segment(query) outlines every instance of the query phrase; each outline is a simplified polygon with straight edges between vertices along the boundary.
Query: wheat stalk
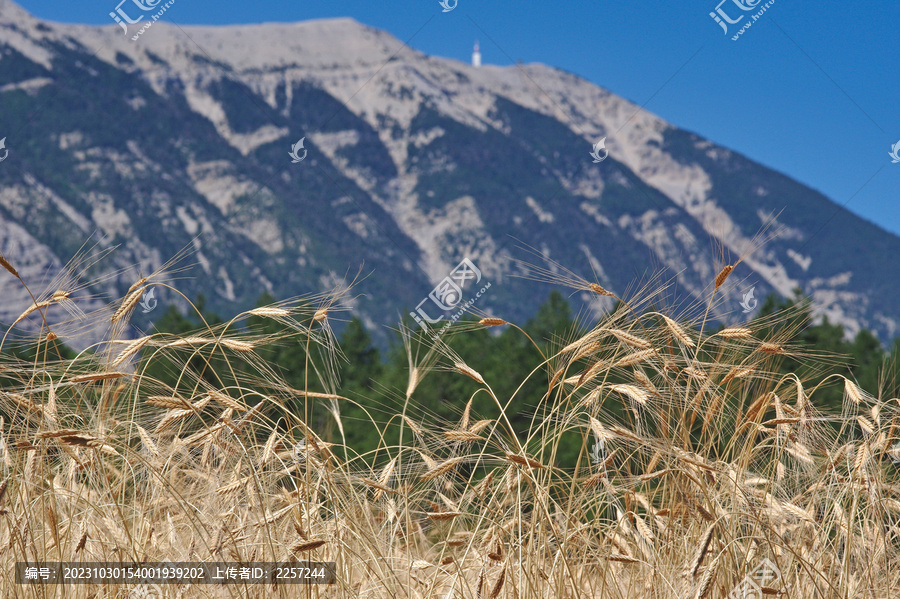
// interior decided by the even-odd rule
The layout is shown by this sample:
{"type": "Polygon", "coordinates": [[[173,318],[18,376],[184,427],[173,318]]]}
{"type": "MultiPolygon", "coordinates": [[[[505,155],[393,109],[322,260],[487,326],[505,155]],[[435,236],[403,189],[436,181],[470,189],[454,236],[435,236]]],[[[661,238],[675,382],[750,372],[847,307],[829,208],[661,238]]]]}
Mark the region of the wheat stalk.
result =
{"type": "Polygon", "coordinates": [[[74,434],[68,434],[57,437],[60,442],[69,445],[84,447],[90,447],[95,442],[99,440],[90,434],[78,432],[74,434]]]}
{"type": "Polygon", "coordinates": [[[617,329],[611,329],[607,331],[612,334],[620,341],[639,349],[648,349],[652,347],[650,342],[625,331],[617,329]]]}
{"type": "Polygon", "coordinates": [[[270,515],[264,520],[266,524],[273,524],[284,518],[286,516],[296,507],[292,504],[285,507],[275,512],[270,515]]]}
{"type": "Polygon", "coordinates": [[[326,544],[326,541],[322,539],[317,539],[307,540],[303,539],[290,548],[290,553],[296,554],[314,550],[326,544]]]}
{"type": "Polygon", "coordinates": [[[29,411],[35,412],[39,414],[43,412],[42,406],[37,405],[30,399],[25,396],[18,393],[7,392],[2,395],[11,400],[19,406],[29,411]]]}
{"type": "Polygon", "coordinates": [[[627,396],[644,406],[647,405],[648,397],[646,393],[641,389],[632,385],[624,384],[611,385],[612,390],[627,396]]]}
{"type": "Polygon", "coordinates": [[[20,279],[19,273],[16,270],[7,259],[0,254],[0,266],[2,266],[14,276],[20,279]]]}
{"type": "Polygon", "coordinates": [[[609,555],[599,556],[610,561],[621,563],[631,564],[641,562],[638,559],[627,555],[619,554],[607,554],[609,555]]]}
{"type": "Polygon", "coordinates": [[[142,277],[130,286],[128,290],[126,291],[126,295],[131,293],[131,292],[144,285],[148,281],[148,277],[142,277]]]}
{"type": "Polygon", "coordinates": [[[585,343],[579,350],[574,356],[573,354],[572,361],[574,362],[593,354],[597,352],[603,345],[598,341],[592,341],[594,342],[585,343]]]}
{"type": "Polygon", "coordinates": [[[300,390],[294,390],[291,391],[297,395],[314,398],[325,399],[346,400],[347,398],[339,395],[327,393],[316,392],[300,390]]]}
{"type": "Polygon", "coordinates": [[[173,341],[163,346],[165,348],[172,348],[213,343],[216,341],[214,339],[195,336],[191,336],[173,341]]]}
{"type": "Polygon", "coordinates": [[[74,376],[69,379],[69,382],[73,383],[92,382],[117,379],[130,376],[129,373],[112,371],[110,372],[87,374],[74,376]]]}
{"type": "Polygon", "coordinates": [[[506,575],[506,567],[504,566],[498,578],[489,595],[489,599],[496,599],[499,595],[503,587],[505,581],[506,575]]]}
{"type": "Polygon", "coordinates": [[[715,285],[714,289],[717,290],[725,281],[734,269],[735,265],[725,265],[722,269],[718,274],[715,279],[715,285]]]}
{"type": "Polygon", "coordinates": [[[710,590],[713,581],[718,569],[719,559],[717,556],[706,569],[703,576],[700,581],[697,591],[695,595],[695,599],[704,599],[710,590]]]}
{"type": "Polygon", "coordinates": [[[485,382],[481,375],[476,371],[464,363],[458,362],[453,365],[456,369],[456,370],[481,384],[485,384],[485,382]]]}
{"type": "Polygon", "coordinates": [[[725,384],[735,379],[743,378],[755,372],[755,367],[741,367],[735,366],[729,370],[729,371],[726,375],[722,380],[722,384],[725,384]]]}
{"type": "Polygon", "coordinates": [[[511,462],[518,465],[538,469],[543,469],[547,467],[538,461],[526,456],[521,456],[516,454],[508,453],[506,455],[506,459],[511,462]]]}
{"type": "Polygon", "coordinates": [[[247,484],[252,480],[252,477],[246,477],[237,480],[229,484],[219,488],[215,491],[216,495],[225,495],[229,494],[238,490],[247,484]]]}
{"type": "Polygon", "coordinates": [[[688,347],[695,347],[695,342],[679,324],[670,318],[663,315],[663,318],[668,328],[674,337],[678,339],[682,344],[688,347]]]}
{"type": "Polygon", "coordinates": [[[39,433],[35,435],[35,440],[39,440],[62,437],[66,437],[79,435],[83,432],[73,429],[60,429],[62,430],[51,431],[47,431],[39,433]]]}
{"type": "Polygon", "coordinates": [[[460,463],[463,461],[464,457],[455,457],[447,460],[439,464],[436,464],[420,477],[420,480],[425,481],[431,480],[447,473],[456,467],[460,463]]]}
{"type": "Polygon", "coordinates": [[[649,349],[641,351],[635,352],[624,356],[615,362],[612,366],[621,367],[632,366],[636,364],[644,362],[654,357],[657,353],[655,349],[649,349]]]}
{"type": "Polygon", "coordinates": [[[763,426],[771,426],[791,424],[799,423],[801,419],[794,417],[785,417],[781,418],[777,418],[773,419],[763,422],[763,426]]]}
{"type": "Polygon", "coordinates": [[[599,440],[606,442],[612,441],[614,437],[601,422],[592,416],[589,416],[589,424],[592,431],[599,440]]]}
{"type": "Polygon", "coordinates": [[[229,425],[223,421],[208,428],[203,429],[181,440],[186,446],[192,446],[209,436],[214,434],[221,430],[223,430],[229,425]]]}
{"type": "Polygon", "coordinates": [[[462,512],[429,512],[425,514],[430,520],[437,521],[444,521],[452,519],[463,515],[462,512]]]}
{"type": "Polygon", "coordinates": [[[189,409],[190,405],[189,402],[180,397],[170,396],[151,396],[144,400],[149,405],[171,409],[189,409]]]}
{"type": "Polygon", "coordinates": [[[642,369],[637,368],[633,371],[635,380],[647,391],[651,394],[661,399],[662,395],[642,369]]]}
{"type": "Polygon", "coordinates": [[[163,418],[155,430],[157,434],[169,427],[173,423],[185,418],[192,414],[200,412],[210,401],[209,397],[205,397],[186,408],[170,410],[163,418]]]}
{"type": "Polygon", "coordinates": [[[147,431],[143,427],[136,425],[138,432],[142,442],[147,449],[151,456],[157,459],[160,457],[160,454],[157,446],[152,439],[147,431]]]}
{"type": "Polygon", "coordinates": [[[582,385],[596,377],[604,368],[608,367],[609,363],[605,360],[599,360],[585,370],[580,376],[567,378],[563,382],[566,384],[573,384],[577,387],[581,387],[582,385]]]}
{"type": "Polygon", "coordinates": [[[250,343],[234,339],[223,339],[221,342],[222,345],[234,351],[242,353],[248,353],[254,350],[254,345],[250,343]]]}
{"type": "Polygon", "coordinates": [[[286,309],[274,307],[260,307],[252,310],[248,311],[249,315],[272,318],[280,318],[288,316],[291,313],[286,309]]]}
{"type": "Polygon", "coordinates": [[[48,306],[52,304],[52,300],[47,300],[43,301],[34,303],[28,308],[13,322],[11,326],[13,326],[17,324],[23,320],[29,315],[35,311],[39,310],[48,306]]]}
{"type": "Polygon", "coordinates": [[[208,391],[209,397],[224,407],[232,409],[236,411],[246,411],[247,407],[243,404],[232,398],[223,392],[213,390],[208,391]]]}
{"type": "Polygon", "coordinates": [[[868,435],[873,435],[875,432],[874,424],[865,417],[860,415],[856,419],[862,430],[868,435]]]}
{"type": "Polygon", "coordinates": [[[730,339],[743,338],[750,338],[752,335],[752,330],[748,328],[726,328],[715,334],[721,337],[730,339]]]}
{"type": "Polygon", "coordinates": [[[697,549],[688,569],[691,577],[696,578],[698,571],[709,548],[715,528],[715,524],[708,527],[701,539],[697,549]]]}
{"type": "Polygon", "coordinates": [[[397,491],[383,484],[368,478],[362,477],[364,478],[359,479],[366,485],[376,489],[377,491],[376,496],[373,498],[377,501],[381,493],[387,493],[396,494],[397,491]]]}
{"type": "Polygon", "coordinates": [[[111,364],[112,367],[117,367],[130,357],[142,349],[152,338],[152,336],[144,336],[130,342],[114,359],[111,364]]]}
{"type": "Polygon", "coordinates": [[[461,430],[454,430],[452,431],[445,431],[444,436],[449,440],[463,442],[472,442],[485,439],[477,434],[469,431],[461,430]]]}
{"type": "Polygon", "coordinates": [[[613,293],[607,290],[598,284],[594,283],[590,283],[588,286],[590,290],[599,295],[604,296],[615,297],[613,293]]]}
{"type": "Polygon", "coordinates": [[[646,482],[658,478],[662,477],[671,472],[671,469],[664,469],[660,470],[642,474],[637,477],[639,481],[646,482]]]}
{"type": "Polygon", "coordinates": [[[845,393],[853,402],[855,404],[859,405],[862,401],[862,395],[860,392],[858,387],[850,380],[845,378],[844,381],[844,387],[845,393]]]}
{"type": "Polygon", "coordinates": [[[468,429],[469,434],[470,433],[476,434],[495,421],[489,419],[484,419],[476,422],[468,429]]]}
{"type": "Polygon", "coordinates": [[[510,323],[502,319],[498,318],[486,317],[479,320],[479,324],[488,327],[502,326],[510,323]]]}
{"type": "Polygon", "coordinates": [[[112,316],[110,322],[113,324],[120,320],[123,316],[132,310],[139,301],[143,293],[144,289],[141,285],[140,287],[130,292],[123,301],[121,305],[112,316]]]}
{"type": "Polygon", "coordinates": [[[406,393],[406,399],[409,399],[412,395],[419,382],[419,371],[418,367],[413,367],[410,371],[406,393]]]}
{"type": "Polygon", "coordinates": [[[416,423],[409,417],[407,415],[403,415],[402,418],[404,421],[416,435],[421,436],[423,435],[423,431],[420,426],[416,423]]]}
{"type": "Polygon", "coordinates": [[[83,550],[86,544],[88,538],[88,534],[86,530],[85,530],[79,540],[75,548],[74,553],[78,553],[83,550]]]}

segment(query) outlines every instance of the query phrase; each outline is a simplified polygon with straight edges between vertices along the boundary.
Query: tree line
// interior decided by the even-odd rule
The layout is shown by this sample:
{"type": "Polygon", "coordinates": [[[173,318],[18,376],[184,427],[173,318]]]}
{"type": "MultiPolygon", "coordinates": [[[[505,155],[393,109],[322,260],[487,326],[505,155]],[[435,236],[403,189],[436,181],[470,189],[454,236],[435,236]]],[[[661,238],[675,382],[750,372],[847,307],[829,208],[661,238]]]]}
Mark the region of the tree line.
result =
{"type": "MultiPolygon", "coordinates": [[[[338,404],[342,432],[329,411],[319,409],[311,426],[326,438],[345,443],[361,454],[399,434],[401,413],[414,422],[423,419],[451,424],[458,421],[467,402],[472,399],[473,418],[493,418],[499,415],[495,404],[479,391],[481,385],[447,367],[447,359],[437,361],[434,368],[423,370],[410,402],[405,399],[410,375],[409,354],[423,356],[428,352],[428,338],[408,337],[405,344],[399,332],[386,351],[377,347],[361,319],[352,316],[335,334],[339,349],[336,367],[329,368],[325,353],[309,346],[303,336],[288,336],[256,347],[257,361],[292,388],[344,397],[338,404]],[[332,379],[312,375],[315,371],[339,373],[332,379]]],[[[864,329],[847,341],[844,328],[825,319],[812,323],[809,302],[798,294],[788,299],[771,295],[762,303],[755,335],[762,339],[779,327],[794,327],[792,351],[784,355],[775,367],[780,374],[797,373],[809,389],[826,382],[814,395],[817,406],[840,409],[844,386],[832,374],[848,376],[866,391],[884,399],[900,396],[900,337],[885,349],[875,335],[864,329]]],[[[506,413],[515,429],[526,431],[550,379],[547,368],[533,371],[554,351],[586,332],[563,295],[554,290],[532,318],[521,327],[506,326],[491,328],[469,326],[464,333],[445,337],[446,344],[466,363],[475,367],[502,401],[510,400],[506,413]]],[[[213,356],[194,356],[185,364],[162,353],[149,354],[137,368],[162,389],[183,387],[186,381],[204,379],[213,387],[222,386],[224,373],[238,378],[242,386],[253,380],[263,381],[264,373],[254,372],[254,362],[241,362],[237,368],[213,356]]],[[[190,315],[170,306],[154,324],[155,332],[183,336],[202,328],[225,324],[219,316],[206,310],[201,296],[190,315]]],[[[20,384],[9,360],[21,360],[32,364],[47,359],[70,359],[76,354],[57,341],[42,346],[40,356],[33,344],[8,344],[3,351],[7,368],[0,369],[0,388],[20,384]]],[[[256,333],[277,338],[285,333],[283,324],[276,320],[255,316],[246,321],[246,327],[256,333]]],[[[261,307],[273,303],[273,298],[265,294],[258,302],[261,307]]],[[[287,408],[300,410],[301,401],[287,408]]],[[[415,331],[415,322],[404,325],[415,331]]]]}
{"type": "MultiPolygon", "coordinates": [[[[438,362],[416,386],[411,402],[405,396],[410,374],[409,354],[423,356],[428,350],[427,336],[403,343],[399,332],[386,352],[376,346],[369,331],[358,317],[352,317],[336,335],[341,355],[337,369],[341,376],[332,389],[326,389],[315,376],[307,376],[306,364],[323,360],[319,353],[309,352],[300,338],[257,349],[261,357],[292,387],[317,392],[334,392],[350,400],[339,405],[346,444],[363,453],[376,447],[383,431],[372,425],[373,419],[382,428],[390,421],[389,431],[399,428],[398,413],[414,420],[424,418],[445,422],[450,426],[459,420],[465,405],[481,385],[438,362]]],[[[771,295],[762,304],[758,321],[763,325],[753,333],[763,340],[778,327],[795,327],[791,348],[797,348],[796,355],[789,351],[775,367],[780,374],[797,373],[808,390],[826,382],[816,391],[815,400],[819,408],[840,408],[844,387],[836,377],[826,380],[829,375],[839,374],[855,380],[862,389],[885,399],[900,396],[900,337],[887,350],[869,330],[862,330],[846,341],[844,327],[828,321],[812,322],[810,304],[798,294],[787,299],[771,295]],[[769,318],[781,314],[790,314],[787,319],[769,318]]],[[[474,366],[502,401],[512,398],[506,412],[514,427],[525,432],[550,379],[546,369],[532,372],[545,358],[586,331],[573,316],[572,308],[562,294],[555,290],[521,329],[510,326],[491,328],[471,326],[463,333],[444,338],[448,346],[466,363],[474,366]]],[[[158,331],[182,334],[195,330],[200,322],[171,308],[154,324],[158,331]]],[[[472,404],[480,419],[499,416],[489,398],[476,396],[472,404]]],[[[279,324],[271,320],[254,319],[248,324],[267,334],[279,334],[279,324]]],[[[167,371],[160,365],[148,371],[155,377],[170,383],[178,368],[167,371]]],[[[337,436],[332,418],[324,417],[318,423],[337,436]]],[[[222,323],[216,314],[203,314],[209,324],[222,323]]],[[[273,298],[263,295],[258,305],[269,305],[273,298]]],[[[415,331],[415,323],[404,324],[415,331]]]]}

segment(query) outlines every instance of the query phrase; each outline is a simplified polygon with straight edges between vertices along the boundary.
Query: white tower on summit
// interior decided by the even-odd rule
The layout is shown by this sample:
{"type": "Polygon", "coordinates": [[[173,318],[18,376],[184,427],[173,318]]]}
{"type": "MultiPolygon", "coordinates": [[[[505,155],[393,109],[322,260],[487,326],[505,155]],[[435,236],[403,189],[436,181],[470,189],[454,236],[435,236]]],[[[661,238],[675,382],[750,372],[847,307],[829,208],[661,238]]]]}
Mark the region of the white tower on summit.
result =
{"type": "Polygon", "coordinates": [[[472,66],[476,67],[476,68],[481,66],[481,54],[479,48],[479,44],[476,39],[472,56],[472,66]]]}

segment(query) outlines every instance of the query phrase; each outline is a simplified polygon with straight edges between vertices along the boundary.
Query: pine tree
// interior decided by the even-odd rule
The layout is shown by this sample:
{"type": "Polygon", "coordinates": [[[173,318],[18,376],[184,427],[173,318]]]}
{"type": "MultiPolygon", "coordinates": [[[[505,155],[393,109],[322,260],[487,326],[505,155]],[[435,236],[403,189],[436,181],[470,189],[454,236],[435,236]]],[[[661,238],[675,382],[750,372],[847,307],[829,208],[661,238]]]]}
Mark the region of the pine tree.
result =
{"type": "Polygon", "coordinates": [[[347,364],[342,374],[343,380],[340,388],[357,392],[364,392],[371,389],[374,381],[381,376],[383,369],[379,350],[374,346],[371,336],[366,329],[361,319],[354,317],[349,322],[340,337],[339,343],[342,351],[347,360],[347,364]]]}

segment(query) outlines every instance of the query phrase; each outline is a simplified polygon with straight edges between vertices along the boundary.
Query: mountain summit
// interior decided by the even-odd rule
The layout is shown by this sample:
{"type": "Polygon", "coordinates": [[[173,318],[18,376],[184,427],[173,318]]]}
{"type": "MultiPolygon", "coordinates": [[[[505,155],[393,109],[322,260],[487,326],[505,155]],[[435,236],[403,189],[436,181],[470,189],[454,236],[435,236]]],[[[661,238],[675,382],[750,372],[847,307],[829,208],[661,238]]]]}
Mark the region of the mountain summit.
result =
{"type": "MultiPolygon", "coordinates": [[[[898,334],[900,267],[882,258],[900,253],[900,239],[859,218],[803,184],[664,121],[632,103],[574,75],[540,64],[478,67],[413,51],[391,35],[348,19],[225,27],[179,27],[159,21],[133,40],[141,25],[92,27],[40,21],[9,0],[0,0],[0,131],[10,155],[0,165],[0,249],[31,281],[54,274],[95,231],[103,235],[95,251],[118,245],[112,256],[83,274],[99,281],[93,291],[113,297],[127,289],[139,274],[122,268],[137,263],[146,275],[184,247],[192,245],[197,266],[177,285],[189,295],[204,292],[211,308],[227,313],[249,306],[266,290],[277,297],[328,289],[361,267],[365,275],[350,306],[370,325],[391,324],[430,296],[466,258],[490,287],[475,307],[510,320],[529,317],[551,288],[530,279],[523,245],[623,295],[633,281],[662,270],[676,283],[669,298],[683,305],[706,295],[725,255],[744,259],[731,278],[714,317],[727,322],[745,319],[746,292],[791,294],[797,287],[813,297],[815,311],[855,332],[865,326],[886,339],[898,334]],[[753,236],[768,224],[781,235],[754,251],[753,236]],[[589,153],[602,137],[609,154],[597,163],[589,153]]],[[[1,321],[12,322],[32,300],[5,279],[1,321]]],[[[610,306],[584,294],[594,310],[610,306]]],[[[160,304],[176,300],[160,292],[160,304]]]]}

